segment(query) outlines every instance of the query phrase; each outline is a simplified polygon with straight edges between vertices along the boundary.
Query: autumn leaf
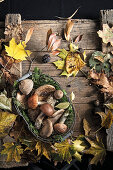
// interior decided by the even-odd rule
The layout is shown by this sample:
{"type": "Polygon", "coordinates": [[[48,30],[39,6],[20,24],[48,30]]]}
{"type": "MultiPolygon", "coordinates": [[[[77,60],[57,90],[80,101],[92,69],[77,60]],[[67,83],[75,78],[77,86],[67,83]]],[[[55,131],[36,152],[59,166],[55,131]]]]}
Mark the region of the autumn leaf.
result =
{"type": "Polygon", "coordinates": [[[56,50],[57,48],[58,50],[58,46],[59,47],[61,43],[61,39],[57,39],[52,46],[51,49],[52,52],[56,50]]]}
{"type": "Polygon", "coordinates": [[[69,41],[70,39],[70,34],[74,25],[74,22],[70,19],[69,19],[66,24],[66,26],[64,30],[64,35],[66,40],[69,41]]]}
{"type": "Polygon", "coordinates": [[[113,110],[113,103],[107,103],[109,104],[104,104],[108,109],[113,110]]]}
{"type": "Polygon", "coordinates": [[[29,50],[25,50],[26,46],[25,41],[22,41],[18,44],[17,45],[14,38],[12,38],[9,43],[9,47],[7,46],[5,46],[5,49],[7,53],[7,55],[17,60],[21,60],[22,61],[27,59],[25,58],[31,55],[31,53],[29,50]]]}
{"type": "Polygon", "coordinates": [[[70,100],[73,101],[75,99],[75,95],[74,92],[71,92],[70,96],[70,100]]]}
{"type": "Polygon", "coordinates": [[[52,29],[50,28],[47,32],[46,41],[46,45],[48,45],[49,38],[52,33],[52,29]]]}
{"type": "Polygon", "coordinates": [[[57,68],[58,69],[63,69],[65,64],[65,61],[63,60],[58,60],[54,62],[53,62],[57,68]]]}
{"type": "Polygon", "coordinates": [[[50,157],[52,149],[51,146],[51,144],[49,144],[39,141],[37,141],[37,143],[35,147],[36,150],[38,150],[38,156],[40,156],[44,155],[47,159],[51,160],[51,155],[50,157]]]}
{"type": "Polygon", "coordinates": [[[83,121],[83,126],[85,133],[86,136],[88,136],[91,130],[90,126],[87,120],[84,118],[83,121]]]}
{"type": "Polygon", "coordinates": [[[102,86],[101,91],[105,93],[106,92],[110,94],[113,94],[113,84],[112,80],[113,81],[111,76],[111,80],[109,79],[108,78],[104,73],[97,73],[91,70],[89,73],[89,77],[95,80],[92,82],[97,85],[98,85],[102,86]]]}
{"type": "Polygon", "coordinates": [[[62,102],[64,103],[60,103],[54,107],[61,109],[67,109],[69,107],[70,103],[68,102],[62,102]]]}
{"type": "Polygon", "coordinates": [[[26,35],[25,42],[26,45],[29,41],[33,33],[34,29],[34,27],[33,27],[29,29],[26,35]]]}
{"type": "Polygon", "coordinates": [[[97,140],[95,141],[93,141],[88,138],[86,138],[89,143],[90,143],[91,147],[88,149],[84,151],[84,153],[89,154],[91,154],[95,156],[91,159],[90,164],[95,164],[96,166],[98,162],[102,163],[104,159],[106,154],[106,150],[103,143],[102,142],[97,140]]]}
{"type": "Polygon", "coordinates": [[[69,143],[67,138],[66,140],[60,143],[55,143],[54,146],[56,149],[56,153],[58,153],[58,154],[61,158],[63,160],[68,162],[69,164],[72,160],[71,149],[71,145],[69,143]]]}
{"type": "Polygon", "coordinates": [[[7,112],[0,112],[0,137],[3,137],[7,135],[14,122],[16,119],[17,115],[7,112]]]}
{"type": "Polygon", "coordinates": [[[69,52],[64,49],[59,49],[60,52],[59,52],[58,56],[64,60],[65,60],[68,54],[68,53],[69,52]]]}
{"type": "Polygon", "coordinates": [[[77,43],[80,41],[81,41],[81,40],[83,36],[84,35],[78,35],[75,40],[74,42],[77,43]]]}
{"type": "Polygon", "coordinates": [[[12,100],[11,98],[7,98],[7,92],[5,91],[3,92],[1,92],[0,95],[0,109],[4,109],[7,110],[12,111],[12,102],[11,104],[12,100]]]}
{"type": "Polygon", "coordinates": [[[109,129],[111,126],[113,122],[113,115],[111,111],[109,109],[107,113],[107,114],[103,112],[97,112],[97,115],[98,113],[101,117],[101,121],[102,120],[101,126],[107,128],[105,129],[109,129]]]}
{"type": "Polygon", "coordinates": [[[110,43],[111,43],[112,47],[113,45],[113,27],[111,28],[107,25],[109,24],[103,24],[103,30],[100,30],[97,32],[100,38],[102,38],[102,39],[105,44],[110,43]]]}
{"type": "Polygon", "coordinates": [[[77,52],[78,48],[79,47],[74,44],[72,43],[71,42],[69,46],[70,52],[77,52]]]}
{"type": "Polygon", "coordinates": [[[21,146],[22,145],[11,143],[4,143],[3,146],[5,147],[4,150],[1,151],[1,155],[5,155],[3,154],[7,155],[7,162],[11,162],[13,159],[17,162],[20,162],[21,158],[21,154],[23,154],[23,150],[21,146]]]}

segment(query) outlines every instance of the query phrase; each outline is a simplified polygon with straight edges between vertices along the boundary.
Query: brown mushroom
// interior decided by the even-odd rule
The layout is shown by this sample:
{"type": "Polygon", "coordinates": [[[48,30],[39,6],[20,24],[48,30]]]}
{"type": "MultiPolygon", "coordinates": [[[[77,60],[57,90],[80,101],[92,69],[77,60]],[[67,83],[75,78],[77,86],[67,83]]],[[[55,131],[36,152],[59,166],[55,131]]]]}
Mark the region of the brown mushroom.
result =
{"type": "Polygon", "coordinates": [[[63,96],[63,92],[60,90],[56,90],[54,93],[54,97],[57,99],[61,99],[63,96]]]}
{"type": "Polygon", "coordinates": [[[35,90],[35,92],[38,96],[39,97],[39,101],[45,101],[49,95],[55,91],[55,87],[51,85],[47,85],[49,84],[41,86],[35,90]]]}
{"type": "Polygon", "coordinates": [[[58,123],[54,125],[54,130],[57,132],[61,133],[65,133],[67,130],[67,125],[66,125],[62,123],[58,123]]]}
{"type": "Polygon", "coordinates": [[[21,95],[18,91],[16,98],[22,105],[24,107],[26,107],[27,104],[26,95],[22,94],[21,95]]]}
{"type": "Polygon", "coordinates": [[[28,107],[32,109],[36,109],[38,105],[39,105],[46,103],[42,101],[41,103],[38,99],[39,99],[37,94],[34,94],[28,98],[28,107]]]}
{"type": "Polygon", "coordinates": [[[48,119],[47,119],[43,122],[43,126],[40,132],[40,136],[45,138],[51,136],[51,135],[53,131],[53,127],[52,122],[48,119]]]}
{"type": "Polygon", "coordinates": [[[49,95],[46,101],[46,102],[50,104],[54,107],[56,102],[56,99],[53,98],[53,95],[49,95]]]}
{"type": "Polygon", "coordinates": [[[56,123],[62,115],[64,113],[64,109],[61,109],[57,111],[48,119],[52,122],[53,126],[55,122],[56,123]]]}
{"type": "Polygon", "coordinates": [[[42,124],[43,119],[47,116],[49,116],[53,115],[54,111],[53,107],[49,104],[47,103],[43,104],[42,104],[40,108],[41,112],[39,115],[36,119],[35,126],[37,129],[41,129],[40,128],[42,124]]]}
{"type": "Polygon", "coordinates": [[[33,87],[33,81],[30,79],[27,79],[20,81],[19,85],[19,89],[23,94],[27,95],[32,91],[33,87]]]}
{"type": "Polygon", "coordinates": [[[35,122],[36,120],[36,119],[40,113],[40,109],[38,108],[34,110],[32,109],[28,109],[28,115],[31,121],[35,122]]]}

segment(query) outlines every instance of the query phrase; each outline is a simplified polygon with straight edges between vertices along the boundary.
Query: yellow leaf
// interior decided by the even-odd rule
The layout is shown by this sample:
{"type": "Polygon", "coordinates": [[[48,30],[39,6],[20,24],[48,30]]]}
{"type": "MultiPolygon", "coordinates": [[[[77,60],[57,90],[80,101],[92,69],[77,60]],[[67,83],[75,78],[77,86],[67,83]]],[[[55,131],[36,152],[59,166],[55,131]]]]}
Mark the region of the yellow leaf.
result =
{"type": "Polygon", "coordinates": [[[16,144],[12,143],[6,143],[2,145],[5,147],[4,150],[1,151],[2,156],[4,154],[8,155],[7,156],[7,162],[9,162],[13,160],[14,158],[16,162],[20,162],[21,158],[21,156],[19,155],[23,154],[23,150],[21,146],[21,145],[16,144]]]}
{"type": "Polygon", "coordinates": [[[54,146],[56,149],[56,151],[63,160],[68,162],[69,164],[72,160],[72,156],[70,151],[71,147],[71,146],[68,141],[67,138],[66,140],[60,143],[55,143],[54,146]]]}
{"type": "Polygon", "coordinates": [[[9,113],[10,112],[0,112],[0,137],[2,137],[8,134],[10,128],[13,124],[17,116],[17,115],[9,113]]]}
{"type": "Polygon", "coordinates": [[[73,140],[73,146],[75,151],[80,152],[82,152],[86,147],[86,145],[83,145],[83,141],[78,139],[77,138],[74,142],[73,140]]]}
{"type": "Polygon", "coordinates": [[[12,57],[17,60],[21,60],[22,61],[27,59],[25,58],[31,55],[31,53],[29,50],[25,50],[26,45],[24,41],[22,41],[18,44],[17,45],[14,38],[12,38],[9,43],[9,47],[7,46],[5,46],[5,50],[6,50],[8,56],[12,57]]]}
{"type": "Polygon", "coordinates": [[[74,92],[71,92],[70,97],[70,98],[72,102],[75,98],[75,96],[74,92]]]}
{"type": "Polygon", "coordinates": [[[59,60],[54,62],[52,62],[56,65],[57,69],[63,69],[65,64],[65,61],[63,60],[59,60]]]}
{"type": "Polygon", "coordinates": [[[40,141],[37,141],[37,143],[35,147],[36,150],[38,150],[38,156],[44,155],[46,158],[50,160],[51,159],[50,156],[51,150],[52,152],[51,144],[44,143],[40,141]]]}
{"type": "Polygon", "coordinates": [[[73,72],[77,72],[82,69],[85,64],[85,62],[81,59],[80,54],[76,53],[72,54],[74,53],[68,53],[67,57],[66,58],[66,69],[67,73],[72,74],[73,72]]]}
{"type": "Polygon", "coordinates": [[[71,53],[72,52],[76,52],[78,50],[78,46],[74,45],[76,44],[70,43],[69,48],[71,53]]]}
{"type": "Polygon", "coordinates": [[[84,117],[83,121],[83,125],[86,137],[87,136],[88,136],[91,130],[90,126],[86,119],[84,117]]]}

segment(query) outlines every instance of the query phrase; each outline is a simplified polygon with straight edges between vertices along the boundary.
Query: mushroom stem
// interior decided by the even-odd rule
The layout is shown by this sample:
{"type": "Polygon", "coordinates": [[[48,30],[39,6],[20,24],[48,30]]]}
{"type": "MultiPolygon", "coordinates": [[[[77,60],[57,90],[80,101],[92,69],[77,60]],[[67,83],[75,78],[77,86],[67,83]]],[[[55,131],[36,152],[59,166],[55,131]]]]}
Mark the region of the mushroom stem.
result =
{"type": "Polygon", "coordinates": [[[38,101],[38,105],[41,105],[46,103],[48,102],[42,101],[38,101]]]}
{"type": "Polygon", "coordinates": [[[69,112],[67,110],[62,116],[59,121],[59,123],[64,123],[66,120],[69,114],[69,112]]]}
{"type": "Polygon", "coordinates": [[[49,119],[52,123],[54,126],[54,122],[55,124],[60,117],[61,117],[64,112],[64,109],[61,109],[57,111],[52,115],[51,119],[50,117],[49,119]]]}
{"type": "Polygon", "coordinates": [[[36,119],[35,126],[37,129],[41,129],[40,128],[42,124],[42,122],[46,115],[45,115],[42,111],[36,119]]]}

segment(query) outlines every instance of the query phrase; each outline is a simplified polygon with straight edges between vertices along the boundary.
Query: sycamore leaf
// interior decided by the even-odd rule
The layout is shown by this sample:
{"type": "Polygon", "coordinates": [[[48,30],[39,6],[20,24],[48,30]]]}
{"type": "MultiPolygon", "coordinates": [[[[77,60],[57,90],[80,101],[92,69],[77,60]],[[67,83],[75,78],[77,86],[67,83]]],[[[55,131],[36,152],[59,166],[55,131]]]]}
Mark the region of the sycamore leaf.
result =
{"type": "Polygon", "coordinates": [[[4,109],[7,110],[12,111],[12,103],[11,105],[12,99],[11,98],[7,98],[6,94],[7,96],[7,93],[5,92],[6,91],[0,93],[0,109],[4,109]]]}
{"type": "Polygon", "coordinates": [[[105,129],[109,129],[111,126],[113,122],[113,115],[111,111],[109,109],[107,113],[107,114],[103,112],[97,112],[97,115],[98,113],[101,117],[101,121],[102,120],[101,126],[107,128],[105,129]]]}
{"type": "Polygon", "coordinates": [[[67,138],[66,140],[60,143],[55,143],[54,146],[56,149],[56,154],[57,152],[62,159],[63,160],[68,162],[69,164],[72,160],[71,149],[71,145],[69,143],[67,138]]]}
{"type": "Polygon", "coordinates": [[[44,143],[40,141],[37,141],[37,143],[35,147],[36,150],[38,150],[38,156],[44,155],[47,159],[51,160],[51,157],[50,156],[52,151],[51,144],[44,143]]]}
{"type": "Polygon", "coordinates": [[[91,130],[90,126],[86,119],[84,117],[83,122],[83,126],[85,133],[86,136],[88,136],[91,130]]]}
{"type": "Polygon", "coordinates": [[[69,107],[70,103],[68,102],[62,102],[64,103],[59,103],[58,105],[54,106],[59,109],[67,109],[69,107]]]}
{"type": "Polygon", "coordinates": [[[57,68],[58,69],[63,69],[65,64],[65,61],[63,60],[60,60],[53,62],[57,68]]]}
{"type": "Polygon", "coordinates": [[[0,137],[3,137],[7,135],[10,129],[10,128],[13,124],[16,119],[17,115],[7,112],[0,112],[0,137]]]}
{"type": "Polygon", "coordinates": [[[66,26],[64,30],[64,35],[66,40],[69,41],[70,39],[70,34],[72,30],[74,23],[70,18],[67,22],[66,26]]]}
{"type": "Polygon", "coordinates": [[[68,53],[67,57],[66,58],[66,69],[67,73],[72,74],[75,70],[77,72],[83,68],[84,65],[85,67],[85,62],[81,59],[80,54],[76,53],[72,54],[74,53],[68,53]]]}
{"type": "Polygon", "coordinates": [[[64,49],[61,49],[59,54],[58,55],[60,58],[65,59],[66,59],[66,57],[68,53],[69,52],[64,49]]]}
{"type": "Polygon", "coordinates": [[[70,95],[70,99],[72,102],[75,98],[75,95],[72,91],[70,95]]]}
{"type": "Polygon", "coordinates": [[[21,158],[21,154],[23,154],[23,150],[21,146],[21,145],[16,144],[12,143],[6,143],[2,145],[5,147],[4,150],[1,151],[1,155],[6,154],[7,156],[7,162],[11,162],[14,158],[16,162],[20,162],[21,158]]]}
{"type": "Polygon", "coordinates": [[[17,60],[21,60],[22,61],[27,59],[25,58],[31,55],[31,53],[29,50],[25,50],[26,45],[25,42],[26,41],[22,41],[18,44],[16,43],[14,38],[12,38],[9,43],[9,47],[7,46],[5,46],[5,49],[8,55],[9,56],[17,60]]]}
{"type": "Polygon", "coordinates": [[[34,27],[33,27],[29,29],[26,36],[25,40],[25,44],[27,44],[29,41],[33,33],[34,29],[34,27]]]}
{"type": "Polygon", "coordinates": [[[107,25],[109,24],[103,24],[103,30],[102,31],[100,30],[97,32],[99,36],[99,38],[100,36],[105,44],[110,43],[111,43],[112,47],[113,45],[113,27],[111,28],[107,25]]]}
{"type": "Polygon", "coordinates": [[[99,161],[101,162],[99,163],[102,163],[104,159],[106,154],[106,150],[103,143],[99,141],[93,141],[87,138],[87,140],[90,144],[92,146],[88,149],[84,151],[84,153],[89,154],[95,155],[94,156],[90,162],[90,164],[95,164],[96,166],[99,161]]]}
{"type": "Polygon", "coordinates": [[[107,103],[109,104],[104,104],[108,109],[113,110],[113,103],[107,103]]]}

